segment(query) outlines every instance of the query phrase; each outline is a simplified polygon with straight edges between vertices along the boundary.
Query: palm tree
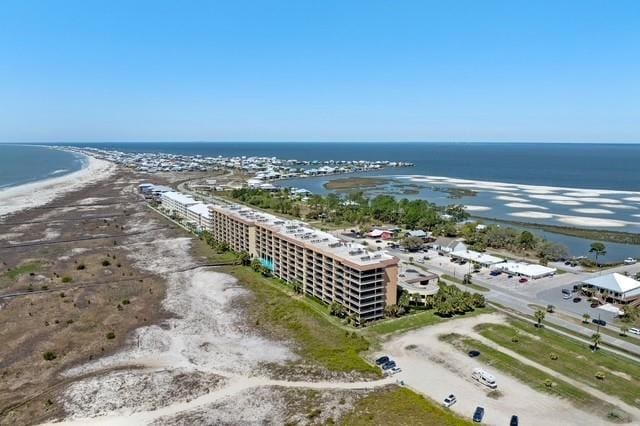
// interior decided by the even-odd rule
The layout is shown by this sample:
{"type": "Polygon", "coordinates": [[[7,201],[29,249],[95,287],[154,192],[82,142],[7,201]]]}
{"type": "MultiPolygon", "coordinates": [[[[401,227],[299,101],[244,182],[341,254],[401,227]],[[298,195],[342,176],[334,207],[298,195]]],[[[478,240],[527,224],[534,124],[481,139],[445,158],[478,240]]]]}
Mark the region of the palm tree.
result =
{"type": "Polygon", "coordinates": [[[601,335],[598,333],[594,333],[591,338],[592,338],[593,345],[593,349],[595,352],[598,348],[599,343],[600,345],[601,339],[601,335]]]}
{"type": "Polygon", "coordinates": [[[603,256],[606,255],[607,251],[606,250],[606,246],[601,242],[594,242],[593,244],[592,242],[589,252],[594,254],[595,255],[595,259],[596,267],[600,266],[599,265],[598,260],[599,256],[603,256]]]}
{"type": "Polygon", "coordinates": [[[620,335],[624,337],[626,337],[627,333],[629,329],[626,325],[621,325],[620,328],[620,335]]]}
{"type": "Polygon", "coordinates": [[[545,317],[545,312],[542,310],[538,310],[534,313],[534,317],[537,323],[537,325],[536,325],[538,328],[541,327],[541,324],[545,317]]]}
{"type": "Polygon", "coordinates": [[[591,317],[590,316],[588,313],[584,313],[582,317],[583,319],[583,321],[582,322],[586,324],[588,323],[591,317]]]}

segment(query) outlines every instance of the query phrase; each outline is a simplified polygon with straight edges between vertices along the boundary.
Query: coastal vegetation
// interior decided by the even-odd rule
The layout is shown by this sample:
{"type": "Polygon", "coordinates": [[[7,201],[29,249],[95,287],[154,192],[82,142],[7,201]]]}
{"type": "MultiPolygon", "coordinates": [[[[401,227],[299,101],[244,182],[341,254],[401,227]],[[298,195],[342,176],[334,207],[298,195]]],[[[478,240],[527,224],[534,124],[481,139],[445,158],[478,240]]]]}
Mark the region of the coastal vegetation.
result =
{"type": "MultiPolygon", "coordinates": [[[[560,373],[580,381],[611,395],[617,396],[630,405],[638,406],[637,396],[640,395],[640,384],[631,378],[640,377],[640,364],[627,358],[608,351],[593,351],[589,344],[558,334],[554,331],[544,328],[532,328],[530,324],[520,320],[510,319],[506,325],[498,324],[482,324],[476,327],[476,331],[486,338],[529,359],[560,373]],[[593,374],[597,371],[604,371],[608,372],[604,380],[596,378],[593,374]],[[558,359],[552,360],[549,354],[556,354],[558,359]],[[514,342],[512,338],[517,334],[519,338],[514,342]]],[[[599,343],[600,336],[592,338],[592,343],[599,343]]]]}
{"type": "Polygon", "coordinates": [[[334,179],[327,182],[323,185],[327,190],[350,191],[368,189],[389,183],[390,179],[374,177],[351,177],[347,178],[334,179]]]}
{"type": "Polygon", "coordinates": [[[329,224],[358,226],[362,229],[367,229],[376,224],[387,224],[401,226],[410,229],[422,229],[431,231],[438,235],[452,236],[457,234],[455,223],[463,221],[469,217],[463,206],[454,204],[446,206],[440,206],[421,200],[397,199],[390,195],[379,195],[371,199],[365,197],[363,193],[358,191],[344,195],[340,195],[332,193],[325,196],[317,195],[312,195],[304,202],[290,193],[288,189],[276,192],[269,192],[261,189],[251,188],[243,188],[231,191],[230,195],[232,199],[260,208],[311,220],[317,220],[329,224]]]}
{"type": "Polygon", "coordinates": [[[471,422],[456,415],[449,410],[445,410],[423,397],[408,389],[400,387],[390,387],[392,388],[375,391],[358,401],[353,410],[340,420],[338,424],[348,426],[383,425],[402,424],[400,425],[422,424],[451,426],[458,426],[471,425],[471,422]]]}
{"type": "MultiPolygon", "coordinates": [[[[515,226],[541,230],[557,234],[580,238],[588,240],[627,244],[640,245],[640,234],[628,232],[570,227],[537,223],[532,223],[499,219],[491,219],[492,222],[515,226]]],[[[479,221],[483,218],[477,218],[479,221]]]]}
{"type": "Polygon", "coordinates": [[[460,227],[459,233],[471,248],[478,251],[484,251],[488,248],[499,249],[505,249],[511,252],[535,255],[544,261],[552,261],[566,258],[569,256],[567,248],[562,244],[551,242],[541,238],[537,237],[527,230],[521,231],[511,227],[505,227],[494,224],[487,225],[483,230],[479,231],[475,222],[469,222],[460,227]]]}

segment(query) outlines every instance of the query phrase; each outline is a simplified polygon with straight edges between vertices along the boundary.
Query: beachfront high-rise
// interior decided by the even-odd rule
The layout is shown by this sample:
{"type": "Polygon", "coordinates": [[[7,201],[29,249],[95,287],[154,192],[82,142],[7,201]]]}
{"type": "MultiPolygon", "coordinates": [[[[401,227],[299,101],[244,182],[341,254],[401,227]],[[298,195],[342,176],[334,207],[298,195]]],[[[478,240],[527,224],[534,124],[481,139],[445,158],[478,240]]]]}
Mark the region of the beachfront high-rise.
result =
{"type": "Polygon", "coordinates": [[[398,268],[399,259],[382,251],[370,252],[362,245],[344,241],[328,233],[316,230],[301,222],[288,220],[239,205],[224,203],[206,205],[180,193],[169,192],[162,195],[163,208],[193,223],[196,227],[209,231],[215,240],[227,243],[232,250],[247,253],[271,271],[273,275],[290,283],[298,283],[305,294],[319,299],[328,304],[336,302],[345,307],[348,314],[357,316],[363,322],[383,317],[385,306],[396,304],[398,268]]]}
{"type": "Polygon", "coordinates": [[[343,241],[330,234],[313,229],[301,222],[287,220],[238,205],[210,205],[211,232],[214,239],[227,242],[233,250],[246,252],[256,258],[276,276],[290,283],[299,282],[304,293],[328,303],[336,302],[344,306],[349,314],[354,314],[362,320],[371,320],[383,317],[385,306],[396,303],[398,259],[383,252],[369,252],[361,245],[343,241]]]}

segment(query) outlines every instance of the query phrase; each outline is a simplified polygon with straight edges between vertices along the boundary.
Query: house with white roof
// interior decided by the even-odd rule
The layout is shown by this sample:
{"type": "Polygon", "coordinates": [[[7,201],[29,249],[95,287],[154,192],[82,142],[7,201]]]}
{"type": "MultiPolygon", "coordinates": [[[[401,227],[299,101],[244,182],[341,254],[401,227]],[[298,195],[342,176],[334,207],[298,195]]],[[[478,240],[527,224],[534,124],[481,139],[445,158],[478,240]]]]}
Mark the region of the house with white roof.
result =
{"type": "Polygon", "coordinates": [[[624,275],[617,273],[613,273],[589,279],[582,282],[582,290],[586,293],[595,296],[600,295],[606,302],[613,303],[618,303],[625,304],[638,302],[640,305],[640,282],[624,275]]]}

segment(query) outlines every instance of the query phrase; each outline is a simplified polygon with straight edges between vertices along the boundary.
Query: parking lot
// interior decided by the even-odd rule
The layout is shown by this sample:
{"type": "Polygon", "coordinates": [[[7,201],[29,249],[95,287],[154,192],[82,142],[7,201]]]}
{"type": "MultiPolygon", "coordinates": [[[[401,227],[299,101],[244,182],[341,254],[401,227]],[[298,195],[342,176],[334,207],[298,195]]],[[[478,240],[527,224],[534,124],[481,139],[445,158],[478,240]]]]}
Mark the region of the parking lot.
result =
{"type": "Polygon", "coordinates": [[[592,308],[590,303],[587,297],[582,296],[578,293],[572,293],[570,299],[563,299],[562,288],[567,288],[571,290],[572,286],[565,286],[561,287],[548,289],[537,294],[539,298],[547,303],[552,305],[558,309],[574,313],[581,316],[585,313],[589,314],[591,318],[600,318],[608,323],[612,322],[616,316],[614,313],[600,308],[592,308]],[[581,298],[580,302],[574,302],[573,299],[577,297],[581,298]]]}

